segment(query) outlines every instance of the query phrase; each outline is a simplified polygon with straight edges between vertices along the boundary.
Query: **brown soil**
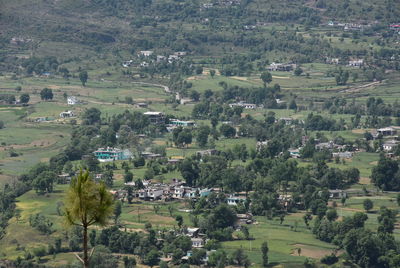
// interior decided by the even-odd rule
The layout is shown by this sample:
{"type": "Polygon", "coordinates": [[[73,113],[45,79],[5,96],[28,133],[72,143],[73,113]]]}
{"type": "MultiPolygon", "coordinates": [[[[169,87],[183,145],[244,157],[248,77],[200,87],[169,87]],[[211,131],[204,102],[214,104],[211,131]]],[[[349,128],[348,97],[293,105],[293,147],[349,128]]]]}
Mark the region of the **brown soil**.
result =
{"type": "MultiPolygon", "coordinates": [[[[312,258],[319,259],[326,255],[330,254],[334,251],[333,250],[327,249],[323,249],[316,247],[306,245],[302,244],[294,244],[293,247],[291,255],[296,256],[298,256],[297,249],[301,247],[301,251],[300,256],[304,256],[312,258]]],[[[340,250],[339,253],[340,254],[341,254],[340,250]]]]}
{"type": "Polygon", "coordinates": [[[19,149],[37,147],[48,147],[52,145],[57,142],[55,140],[47,139],[40,139],[42,140],[37,140],[33,141],[29,144],[24,144],[14,145],[4,146],[0,147],[0,151],[4,151],[8,150],[12,148],[15,149],[19,149]]]}
{"type": "Polygon", "coordinates": [[[367,177],[361,177],[359,183],[360,184],[367,185],[371,184],[371,179],[367,177]]]}

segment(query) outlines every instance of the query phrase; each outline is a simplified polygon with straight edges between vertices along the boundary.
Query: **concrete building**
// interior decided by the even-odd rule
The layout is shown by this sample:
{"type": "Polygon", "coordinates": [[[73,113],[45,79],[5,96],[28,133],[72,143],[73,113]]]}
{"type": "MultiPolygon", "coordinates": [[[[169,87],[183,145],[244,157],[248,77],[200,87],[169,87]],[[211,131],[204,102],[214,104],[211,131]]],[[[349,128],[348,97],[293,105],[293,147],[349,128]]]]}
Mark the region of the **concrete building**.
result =
{"type": "Polygon", "coordinates": [[[95,155],[97,159],[101,162],[108,162],[116,160],[126,160],[130,158],[131,156],[129,150],[123,150],[116,148],[106,147],[108,148],[100,148],[94,152],[95,155]]]}
{"type": "Polygon", "coordinates": [[[71,96],[67,98],[67,101],[68,105],[75,105],[81,103],[78,98],[74,96],[71,96]]]}
{"type": "Polygon", "coordinates": [[[165,123],[165,117],[164,113],[160,112],[144,112],[146,113],[142,113],[149,118],[151,124],[161,124],[165,123]]]}
{"type": "Polygon", "coordinates": [[[61,112],[60,115],[61,118],[70,118],[75,116],[75,114],[71,111],[64,111],[66,112],[61,112]]]}

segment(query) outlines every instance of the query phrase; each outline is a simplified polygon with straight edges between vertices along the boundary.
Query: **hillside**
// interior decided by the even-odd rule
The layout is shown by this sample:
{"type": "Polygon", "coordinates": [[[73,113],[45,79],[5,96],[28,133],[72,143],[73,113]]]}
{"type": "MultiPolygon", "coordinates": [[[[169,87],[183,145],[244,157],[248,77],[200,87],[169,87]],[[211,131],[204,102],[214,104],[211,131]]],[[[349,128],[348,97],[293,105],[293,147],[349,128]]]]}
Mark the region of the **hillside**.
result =
{"type": "Polygon", "coordinates": [[[90,267],[102,268],[125,267],[259,267],[292,268],[308,267],[400,268],[400,229],[398,213],[400,206],[400,23],[400,6],[396,0],[310,0],[0,0],[0,267],[82,267],[85,248],[91,249],[90,267]],[[80,192],[93,194],[84,202],[111,213],[102,217],[95,214],[86,233],[79,222],[86,217],[75,218],[79,226],[67,226],[65,214],[73,204],[67,199],[79,177],[83,181],[81,170],[88,171],[88,188],[80,192]],[[100,200],[110,200],[113,206],[99,205],[100,200]]]}

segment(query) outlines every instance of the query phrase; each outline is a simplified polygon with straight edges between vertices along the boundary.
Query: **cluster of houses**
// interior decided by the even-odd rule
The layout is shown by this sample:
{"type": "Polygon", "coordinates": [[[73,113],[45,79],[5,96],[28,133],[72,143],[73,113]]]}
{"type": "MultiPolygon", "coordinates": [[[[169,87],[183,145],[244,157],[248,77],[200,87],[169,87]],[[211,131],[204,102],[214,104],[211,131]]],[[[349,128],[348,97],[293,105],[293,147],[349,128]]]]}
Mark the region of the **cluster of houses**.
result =
{"type": "Polygon", "coordinates": [[[295,69],[296,68],[296,64],[288,64],[278,63],[272,62],[267,68],[268,71],[291,71],[295,69]]]}
{"type": "Polygon", "coordinates": [[[15,45],[20,45],[31,42],[34,40],[30,38],[16,37],[12,37],[10,41],[10,44],[15,45]]]}
{"type": "Polygon", "coordinates": [[[246,103],[242,101],[235,103],[233,103],[229,104],[229,107],[232,108],[237,107],[241,107],[245,109],[256,109],[258,105],[250,103],[246,103]]]}
{"type": "MultiPolygon", "coordinates": [[[[143,60],[139,65],[141,67],[147,67],[151,64],[149,63],[155,60],[157,63],[166,61],[170,64],[174,62],[182,59],[182,57],[187,55],[187,52],[183,51],[174,52],[174,53],[167,56],[162,55],[158,55],[154,56],[154,51],[150,50],[145,50],[147,51],[139,51],[137,55],[140,59],[144,59],[143,60]],[[148,58],[152,58],[149,62],[148,58]]],[[[122,62],[122,66],[125,68],[131,67],[134,63],[134,60],[130,59],[132,60],[127,60],[122,62]]]]}
{"type": "MultiPolygon", "coordinates": [[[[353,59],[348,61],[348,66],[352,67],[356,67],[360,68],[360,67],[364,66],[364,60],[362,59],[353,59]]],[[[342,61],[338,58],[326,58],[325,61],[325,63],[335,65],[339,65],[341,62],[342,61]]]]}
{"type": "Polygon", "coordinates": [[[365,29],[371,27],[371,24],[350,23],[344,23],[332,21],[330,21],[326,24],[331,27],[336,27],[341,28],[345,31],[360,31],[365,29]]]}
{"type": "Polygon", "coordinates": [[[240,5],[241,1],[242,0],[220,0],[216,1],[207,3],[203,3],[201,6],[202,9],[209,9],[214,7],[217,6],[225,7],[234,6],[240,5]]]}
{"type": "Polygon", "coordinates": [[[390,152],[394,150],[399,144],[398,135],[399,130],[400,132],[400,127],[396,126],[391,126],[387,127],[381,128],[374,130],[371,131],[371,134],[374,139],[384,138],[384,143],[383,141],[382,147],[383,151],[388,152],[390,152]]]}

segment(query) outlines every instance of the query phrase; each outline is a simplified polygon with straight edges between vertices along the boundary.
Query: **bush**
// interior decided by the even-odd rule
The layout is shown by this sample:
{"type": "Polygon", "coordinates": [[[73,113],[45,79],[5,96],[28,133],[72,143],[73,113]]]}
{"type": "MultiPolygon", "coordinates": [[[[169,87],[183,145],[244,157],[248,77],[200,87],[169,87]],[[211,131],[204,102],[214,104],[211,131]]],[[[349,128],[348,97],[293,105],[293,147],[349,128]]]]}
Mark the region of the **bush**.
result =
{"type": "Polygon", "coordinates": [[[329,255],[327,255],[322,258],[321,259],[321,263],[328,264],[326,265],[331,265],[335,263],[339,260],[337,256],[333,254],[329,255]]]}

